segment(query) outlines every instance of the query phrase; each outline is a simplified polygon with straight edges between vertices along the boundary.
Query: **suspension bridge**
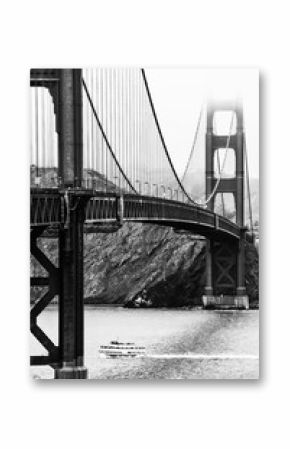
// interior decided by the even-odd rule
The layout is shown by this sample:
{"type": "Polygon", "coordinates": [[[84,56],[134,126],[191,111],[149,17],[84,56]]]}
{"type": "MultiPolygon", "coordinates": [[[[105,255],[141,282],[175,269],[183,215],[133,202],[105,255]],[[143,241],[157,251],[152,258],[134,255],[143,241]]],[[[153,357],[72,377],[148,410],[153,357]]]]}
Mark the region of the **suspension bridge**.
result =
{"type": "Polygon", "coordinates": [[[30,75],[32,120],[31,145],[31,201],[30,210],[31,232],[31,255],[48,275],[31,277],[31,286],[43,290],[43,295],[31,308],[31,332],[46,351],[46,355],[31,356],[31,365],[49,365],[55,368],[55,378],[86,378],[88,372],[84,366],[83,235],[90,232],[117,232],[124,222],[138,222],[172,227],[178,232],[189,232],[207,237],[206,284],[203,299],[204,306],[249,308],[245,285],[245,241],[251,237],[252,227],[248,169],[242,105],[238,102],[211,104],[201,110],[187,164],[182,177],[177,174],[162,132],[144,69],[32,69],[30,75]],[[205,164],[205,192],[201,194],[187,188],[197,143],[200,138],[203,143],[205,164]],[[59,319],[57,344],[41,329],[37,321],[40,314],[51,302],[58,295],[59,319]],[[53,237],[58,240],[58,260],[55,265],[38,245],[40,238],[53,237]],[[228,133],[218,134],[215,128],[216,114],[221,111],[229,112],[228,133]],[[235,153],[235,169],[231,177],[223,176],[227,158],[230,151],[235,153]],[[229,219],[224,198],[228,193],[234,197],[235,215],[229,219]],[[250,226],[245,226],[245,209],[246,189],[248,199],[250,226]],[[224,159],[220,159],[220,150],[224,151],[224,159]],[[217,197],[222,198],[218,206],[217,197]]]}

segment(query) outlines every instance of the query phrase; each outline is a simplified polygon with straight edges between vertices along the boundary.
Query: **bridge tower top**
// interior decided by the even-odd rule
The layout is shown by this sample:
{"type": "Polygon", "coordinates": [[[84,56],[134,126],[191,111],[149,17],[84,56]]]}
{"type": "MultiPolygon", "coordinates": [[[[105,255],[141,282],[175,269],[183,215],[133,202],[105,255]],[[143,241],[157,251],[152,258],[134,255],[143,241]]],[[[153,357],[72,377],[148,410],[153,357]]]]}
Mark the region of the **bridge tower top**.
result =
{"type": "Polygon", "coordinates": [[[237,226],[244,227],[244,134],[243,111],[242,103],[239,100],[234,102],[228,102],[216,103],[212,102],[207,105],[206,153],[206,196],[211,199],[208,204],[209,209],[214,211],[216,198],[217,194],[231,193],[234,198],[237,226]],[[233,150],[235,154],[235,174],[231,177],[224,177],[222,171],[217,175],[214,167],[215,153],[220,150],[225,150],[225,159],[229,150],[233,150]],[[231,113],[229,132],[227,135],[215,133],[214,124],[215,114],[221,111],[227,111],[231,113]]]}

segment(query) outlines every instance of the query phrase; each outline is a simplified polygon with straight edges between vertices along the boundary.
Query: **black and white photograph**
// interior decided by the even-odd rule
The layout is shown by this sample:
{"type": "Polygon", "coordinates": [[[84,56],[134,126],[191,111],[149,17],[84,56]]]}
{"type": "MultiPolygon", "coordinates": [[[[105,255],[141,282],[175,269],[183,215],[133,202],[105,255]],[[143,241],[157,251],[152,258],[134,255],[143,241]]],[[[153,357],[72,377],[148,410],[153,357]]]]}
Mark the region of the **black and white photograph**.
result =
{"type": "Polygon", "coordinates": [[[288,356],[290,302],[287,287],[289,275],[288,203],[289,165],[288,137],[290,93],[289,6],[287,1],[263,2],[224,0],[181,1],[142,0],[24,1],[14,0],[1,4],[1,187],[1,368],[0,372],[1,420],[0,446],[6,449],[69,449],[226,449],[289,448],[288,416],[290,360],[288,356]]]}
{"type": "Polygon", "coordinates": [[[79,69],[32,68],[30,73],[31,138],[30,193],[31,261],[31,374],[34,379],[142,380],[251,379],[259,379],[259,71],[254,69],[228,69],[109,67],[79,69]]]}

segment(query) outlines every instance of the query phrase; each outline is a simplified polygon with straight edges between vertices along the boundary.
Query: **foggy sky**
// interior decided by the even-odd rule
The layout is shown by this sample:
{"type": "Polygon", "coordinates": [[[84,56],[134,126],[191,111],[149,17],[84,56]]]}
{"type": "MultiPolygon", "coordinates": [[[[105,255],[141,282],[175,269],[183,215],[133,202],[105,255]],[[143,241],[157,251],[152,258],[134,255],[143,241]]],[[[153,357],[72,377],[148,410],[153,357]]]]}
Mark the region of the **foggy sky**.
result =
{"type": "Polygon", "coordinates": [[[179,174],[183,172],[192,144],[200,110],[202,104],[206,103],[207,98],[220,99],[234,99],[238,97],[242,99],[244,108],[244,122],[249,162],[249,168],[250,176],[258,178],[259,174],[259,72],[255,69],[205,69],[183,68],[145,68],[145,71],[161,127],[171,156],[179,174]]]}

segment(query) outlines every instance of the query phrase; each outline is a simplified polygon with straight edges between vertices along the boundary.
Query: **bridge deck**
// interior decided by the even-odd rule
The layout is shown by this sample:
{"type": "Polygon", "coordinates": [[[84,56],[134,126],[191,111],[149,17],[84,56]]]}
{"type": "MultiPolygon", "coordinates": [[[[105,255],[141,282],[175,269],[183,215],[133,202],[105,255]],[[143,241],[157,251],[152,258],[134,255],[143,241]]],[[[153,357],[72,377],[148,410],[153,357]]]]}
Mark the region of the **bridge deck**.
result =
{"type": "MultiPolygon", "coordinates": [[[[76,201],[82,197],[87,199],[85,223],[91,225],[97,225],[113,223],[122,223],[123,221],[134,222],[144,222],[167,226],[171,226],[177,229],[186,229],[206,236],[216,234],[230,238],[239,239],[242,231],[237,225],[227,219],[212,212],[191,204],[160,198],[130,194],[124,194],[120,195],[115,193],[95,191],[91,190],[72,190],[69,193],[70,197],[76,201]]],[[[64,192],[58,189],[31,189],[31,227],[42,226],[54,226],[65,223],[68,215],[64,192]]]]}

